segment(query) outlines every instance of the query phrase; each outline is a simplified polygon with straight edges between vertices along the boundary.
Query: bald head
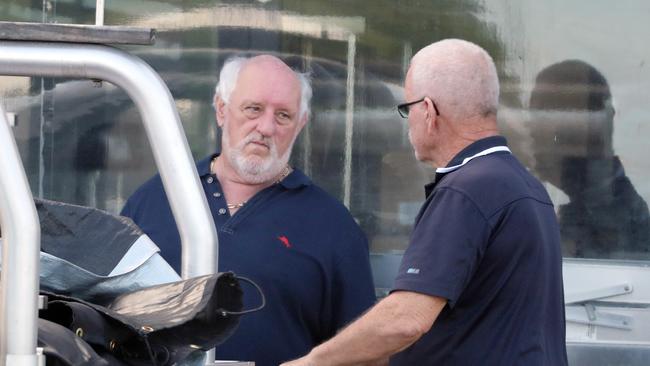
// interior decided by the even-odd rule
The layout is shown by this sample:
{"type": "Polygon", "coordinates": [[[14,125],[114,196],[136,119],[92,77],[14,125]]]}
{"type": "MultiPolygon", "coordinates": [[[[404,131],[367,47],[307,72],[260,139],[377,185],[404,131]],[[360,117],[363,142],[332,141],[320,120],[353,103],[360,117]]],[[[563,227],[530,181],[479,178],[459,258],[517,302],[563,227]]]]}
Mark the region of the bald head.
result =
{"type": "Polygon", "coordinates": [[[499,94],[499,86],[496,68],[492,59],[484,49],[470,42],[456,39],[447,39],[432,44],[422,49],[412,58],[407,78],[407,82],[410,86],[412,94],[431,97],[440,109],[440,114],[451,120],[464,120],[480,116],[495,119],[497,110],[499,94]]]}
{"type": "Polygon", "coordinates": [[[250,58],[240,57],[234,57],[227,59],[221,70],[218,82],[215,89],[215,101],[219,97],[228,103],[231,95],[237,84],[240,74],[245,70],[249,68],[253,68],[264,71],[269,78],[289,80],[295,83],[295,87],[300,89],[300,98],[299,115],[302,117],[307,117],[310,111],[309,107],[312,95],[312,90],[308,75],[294,71],[281,60],[275,56],[267,55],[261,55],[250,58]]]}

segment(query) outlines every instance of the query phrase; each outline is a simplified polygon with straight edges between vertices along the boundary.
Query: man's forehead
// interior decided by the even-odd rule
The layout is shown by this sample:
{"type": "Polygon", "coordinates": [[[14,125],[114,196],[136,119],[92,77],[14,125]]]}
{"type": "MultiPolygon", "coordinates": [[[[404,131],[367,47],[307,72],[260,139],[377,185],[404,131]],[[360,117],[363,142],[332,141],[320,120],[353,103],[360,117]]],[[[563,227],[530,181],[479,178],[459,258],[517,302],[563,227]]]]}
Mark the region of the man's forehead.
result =
{"type": "Polygon", "coordinates": [[[268,65],[286,69],[286,70],[291,71],[291,70],[287,64],[277,57],[270,55],[261,55],[250,58],[245,64],[245,66],[260,65],[268,65]]]}
{"type": "Polygon", "coordinates": [[[251,59],[244,64],[240,72],[240,77],[253,74],[257,77],[280,79],[286,79],[287,82],[299,83],[296,73],[282,61],[276,57],[264,55],[265,56],[258,56],[251,59]]]}
{"type": "Polygon", "coordinates": [[[295,72],[278,59],[272,58],[267,58],[263,59],[251,59],[241,70],[233,92],[245,100],[250,99],[258,99],[262,98],[273,102],[289,104],[299,103],[300,97],[300,82],[295,72]]]}

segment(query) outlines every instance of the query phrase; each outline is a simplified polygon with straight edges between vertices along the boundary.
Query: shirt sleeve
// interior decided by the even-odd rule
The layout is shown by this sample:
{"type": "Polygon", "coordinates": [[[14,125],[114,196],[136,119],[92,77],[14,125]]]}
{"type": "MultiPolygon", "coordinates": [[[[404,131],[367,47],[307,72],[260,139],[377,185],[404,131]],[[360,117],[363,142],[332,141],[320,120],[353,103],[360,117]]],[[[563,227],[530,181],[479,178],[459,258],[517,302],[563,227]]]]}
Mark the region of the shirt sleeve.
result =
{"type": "Polygon", "coordinates": [[[168,205],[166,196],[162,188],[162,184],[159,176],[155,176],[143,184],[130,196],[120,212],[120,215],[131,218],[136,224],[140,225],[142,224],[141,220],[152,213],[163,208],[168,205]]]}
{"type": "Polygon", "coordinates": [[[473,202],[461,192],[446,188],[435,192],[414,229],[411,239],[400,266],[393,290],[406,290],[444,298],[448,300],[449,307],[453,307],[477,268],[487,245],[490,231],[488,222],[473,202]]]}
{"type": "Polygon", "coordinates": [[[358,317],[376,302],[375,291],[370,266],[368,244],[367,240],[361,229],[355,225],[352,231],[343,239],[336,256],[337,260],[335,265],[333,277],[332,332],[329,337],[333,336],[337,331],[358,317]]]}

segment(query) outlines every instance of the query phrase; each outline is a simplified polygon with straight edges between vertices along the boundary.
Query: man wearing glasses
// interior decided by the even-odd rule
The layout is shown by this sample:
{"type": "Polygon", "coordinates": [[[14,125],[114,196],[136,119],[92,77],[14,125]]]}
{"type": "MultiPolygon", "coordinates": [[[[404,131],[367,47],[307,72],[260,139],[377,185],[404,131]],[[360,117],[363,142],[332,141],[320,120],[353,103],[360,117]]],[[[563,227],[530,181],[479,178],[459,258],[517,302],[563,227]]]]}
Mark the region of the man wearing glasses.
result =
{"type": "Polygon", "coordinates": [[[400,115],[408,120],[410,141],[414,148],[417,159],[437,168],[435,181],[426,186],[426,200],[417,216],[413,233],[401,264],[392,293],[329,341],[313,349],[306,357],[283,365],[289,366],[350,365],[384,363],[389,356],[391,365],[567,365],[560,243],[559,231],[552,203],[543,187],[510,153],[505,138],[499,136],[496,121],[499,87],[496,69],[491,57],[479,46],[462,40],[444,40],[425,47],[413,57],[405,82],[406,103],[397,106],[400,115]]]}

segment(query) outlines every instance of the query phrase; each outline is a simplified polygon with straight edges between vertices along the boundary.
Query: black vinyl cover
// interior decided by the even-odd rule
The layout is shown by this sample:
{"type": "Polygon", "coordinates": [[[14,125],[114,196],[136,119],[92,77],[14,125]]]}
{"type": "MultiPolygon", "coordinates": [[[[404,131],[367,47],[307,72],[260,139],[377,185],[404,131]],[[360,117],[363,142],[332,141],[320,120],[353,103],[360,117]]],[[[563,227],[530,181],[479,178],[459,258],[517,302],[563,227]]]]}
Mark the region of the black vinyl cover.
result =
{"type": "Polygon", "coordinates": [[[71,330],[59,324],[42,319],[38,319],[38,347],[43,348],[43,353],[46,357],[46,362],[47,366],[83,366],[87,365],[102,366],[124,366],[126,364],[112,358],[106,358],[97,354],[93,348],[80,337],[76,336],[71,330]]]}
{"type": "MultiPolygon", "coordinates": [[[[235,331],[243,307],[241,286],[233,273],[219,273],[156,286],[121,295],[106,307],[93,304],[74,298],[48,293],[48,308],[41,311],[40,318],[63,326],[76,334],[99,355],[107,354],[129,365],[172,365],[184,359],[196,350],[208,350],[223,342],[235,331]]],[[[75,365],[95,365],[90,363],[75,363],[75,365]]],[[[76,359],[71,355],[62,359],[76,359]]],[[[74,352],[84,352],[80,347],[74,352]]]]}
{"type": "Polygon", "coordinates": [[[130,219],[113,215],[97,209],[48,200],[34,199],[41,227],[41,250],[56,257],[63,259],[93,273],[102,276],[107,276],[114,268],[133,244],[143,233],[130,219]]]}

